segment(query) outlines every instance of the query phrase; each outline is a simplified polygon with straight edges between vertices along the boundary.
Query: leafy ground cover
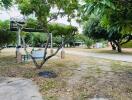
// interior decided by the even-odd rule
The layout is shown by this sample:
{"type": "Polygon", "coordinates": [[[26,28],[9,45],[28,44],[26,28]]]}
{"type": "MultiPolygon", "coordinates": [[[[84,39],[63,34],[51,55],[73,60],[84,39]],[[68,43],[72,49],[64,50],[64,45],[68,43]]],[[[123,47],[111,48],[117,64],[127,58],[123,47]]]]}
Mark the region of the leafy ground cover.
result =
{"type": "Polygon", "coordinates": [[[108,60],[104,59],[99,59],[91,57],[90,58],[86,57],[67,55],[65,59],[61,59],[60,60],[59,55],[57,59],[52,59],[48,61],[42,69],[38,70],[35,69],[33,64],[30,62],[19,64],[16,63],[14,53],[11,52],[13,51],[8,50],[4,50],[0,55],[0,76],[3,77],[22,77],[30,79],[34,81],[39,87],[40,91],[43,96],[45,100],[89,100],[92,98],[105,98],[111,100],[131,100],[132,98],[132,64],[130,63],[125,62],[108,60]],[[42,71],[52,71],[56,73],[58,77],[54,78],[45,78],[38,76],[38,73],[42,71]]]}

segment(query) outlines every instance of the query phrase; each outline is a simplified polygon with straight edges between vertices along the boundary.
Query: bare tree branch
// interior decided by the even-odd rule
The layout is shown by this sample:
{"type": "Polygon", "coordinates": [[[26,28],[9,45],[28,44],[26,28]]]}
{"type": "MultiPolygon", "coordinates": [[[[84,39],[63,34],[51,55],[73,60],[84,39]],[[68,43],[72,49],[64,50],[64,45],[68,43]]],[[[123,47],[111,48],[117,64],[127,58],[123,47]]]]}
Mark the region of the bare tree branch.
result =
{"type": "Polygon", "coordinates": [[[51,17],[50,18],[47,22],[48,23],[54,19],[55,19],[55,16],[57,18],[58,17],[60,13],[60,9],[59,9],[56,15],[55,15],[51,17]]]}
{"type": "Polygon", "coordinates": [[[38,69],[39,67],[39,65],[35,59],[32,55],[32,54],[27,51],[27,48],[24,37],[22,35],[22,40],[24,47],[25,53],[26,51],[27,56],[30,56],[32,58],[33,62],[38,69]]]}
{"type": "Polygon", "coordinates": [[[125,36],[129,38],[125,41],[120,44],[122,45],[130,41],[131,39],[132,41],[132,35],[127,35],[129,36],[125,36]]]}

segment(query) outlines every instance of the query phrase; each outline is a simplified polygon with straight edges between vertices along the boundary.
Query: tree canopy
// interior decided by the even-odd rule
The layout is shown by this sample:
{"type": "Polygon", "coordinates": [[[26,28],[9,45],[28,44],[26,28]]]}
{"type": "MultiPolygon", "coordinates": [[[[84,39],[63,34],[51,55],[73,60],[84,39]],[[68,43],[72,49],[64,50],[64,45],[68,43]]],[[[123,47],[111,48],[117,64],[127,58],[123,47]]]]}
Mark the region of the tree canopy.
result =
{"type": "Polygon", "coordinates": [[[14,0],[0,0],[0,6],[6,8],[6,9],[10,7],[12,5],[12,1],[14,0]]]}
{"type": "MultiPolygon", "coordinates": [[[[58,33],[62,35],[63,33],[64,35],[63,29],[66,29],[66,32],[70,33],[71,31],[73,34],[73,29],[75,29],[70,26],[66,27],[63,27],[61,24],[61,28],[58,24],[50,26],[50,21],[54,19],[54,20],[58,18],[58,16],[61,17],[66,16],[68,17],[68,21],[71,21],[71,18],[74,18],[76,16],[76,12],[78,8],[78,0],[16,0],[18,5],[18,7],[23,15],[26,16],[28,16],[32,14],[36,16],[37,22],[43,30],[43,32],[47,33],[48,37],[45,47],[44,51],[44,55],[41,63],[39,64],[32,55],[30,55],[34,63],[37,68],[41,68],[46,61],[58,53],[58,52],[62,47],[72,36],[73,35],[69,35],[69,37],[65,38],[63,43],[59,45],[57,49],[53,54],[49,55],[47,55],[47,49],[50,42],[50,31],[52,31],[52,33],[58,33]],[[59,9],[55,12],[52,12],[53,7],[59,9]],[[55,28],[54,27],[58,29],[53,30],[51,30],[55,28]]],[[[76,28],[75,30],[77,30],[76,28]]]]}
{"type": "Polygon", "coordinates": [[[73,17],[73,14],[75,14],[75,11],[78,7],[78,0],[62,0],[64,1],[60,0],[17,0],[19,6],[19,10],[20,9],[22,14],[26,15],[35,14],[35,15],[42,26],[46,27],[46,25],[49,21],[53,19],[57,19],[58,15],[62,16],[67,15],[69,20],[73,17]],[[50,11],[54,8],[56,7],[58,10],[58,11],[54,13],[50,11]]]}
{"type": "Polygon", "coordinates": [[[9,20],[5,20],[7,21],[0,21],[0,47],[2,48],[4,46],[15,42],[16,38],[16,33],[10,31],[9,26],[9,20]]]}
{"type": "Polygon", "coordinates": [[[94,27],[92,26],[96,25],[96,28],[94,29],[95,33],[100,33],[96,35],[100,36],[101,32],[106,38],[107,35],[107,39],[112,39],[119,49],[118,51],[121,52],[120,47],[119,47],[122,43],[123,45],[122,41],[123,39],[127,39],[127,41],[126,42],[130,40],[131,35],[132,31],[132,13],[131,15],[132,9],[132,4],[131,0],[124,1],[124,0],[91,0],[86,0],[83,6],[82,7],[83,11],[82,16],[83,21],[85,21],[91,25],[88,25],[87,23],[87,27],[84,28],[88,28],[88,26],[93,29],[94,27]],[[92,22],[92,20],[95,21],[97,20],[97,22],[92,22]]]}

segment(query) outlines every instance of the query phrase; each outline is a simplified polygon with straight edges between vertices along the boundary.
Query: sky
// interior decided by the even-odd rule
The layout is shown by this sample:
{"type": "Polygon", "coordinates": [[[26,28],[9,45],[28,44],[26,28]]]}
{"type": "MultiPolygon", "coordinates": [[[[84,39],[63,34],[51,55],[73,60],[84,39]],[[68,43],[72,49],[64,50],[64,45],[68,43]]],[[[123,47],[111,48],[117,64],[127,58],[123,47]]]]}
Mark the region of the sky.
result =
{"type": "MultiPolygon", "coordinates": [[[[20,12],[17,7],[18,6],[14,6],[9,9],[11,10],[4,10],[4,9],[0,11],[0,20],[9,20],[11,18],[22,18],[23,17],[20,13],[20,12]]],[[[67,17],[62,17],[64,18],[59,17],[57,20],[53,20],[52,22],[61,23],[63,24],[70,25],[70,24],[67,20],[67,17]]],[[[83,32],[82,31],[82,29],[78,23],[76,23],[76,22],[74,19],[71,21],[71,25],[74,26],[78,27],[79,33],[83,32]]],[[[57,11],[56,9],[52,9],[52,12],[57,11]]],[[[32,17],[32,16],[31,15],[31,17],[32,17]]]]}

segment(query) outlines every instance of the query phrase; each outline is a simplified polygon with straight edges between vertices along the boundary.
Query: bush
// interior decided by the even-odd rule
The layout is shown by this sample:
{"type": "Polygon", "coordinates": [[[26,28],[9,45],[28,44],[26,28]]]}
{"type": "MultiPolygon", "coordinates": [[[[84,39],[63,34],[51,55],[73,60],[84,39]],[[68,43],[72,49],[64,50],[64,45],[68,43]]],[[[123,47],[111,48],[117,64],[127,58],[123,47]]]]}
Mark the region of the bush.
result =
{"type": "Polygon", "coordinates": [[[88,38],[86,38],[84,42],[87,47],[90,48],[90,47],[94,42],[92,39],[88,38]]]}

